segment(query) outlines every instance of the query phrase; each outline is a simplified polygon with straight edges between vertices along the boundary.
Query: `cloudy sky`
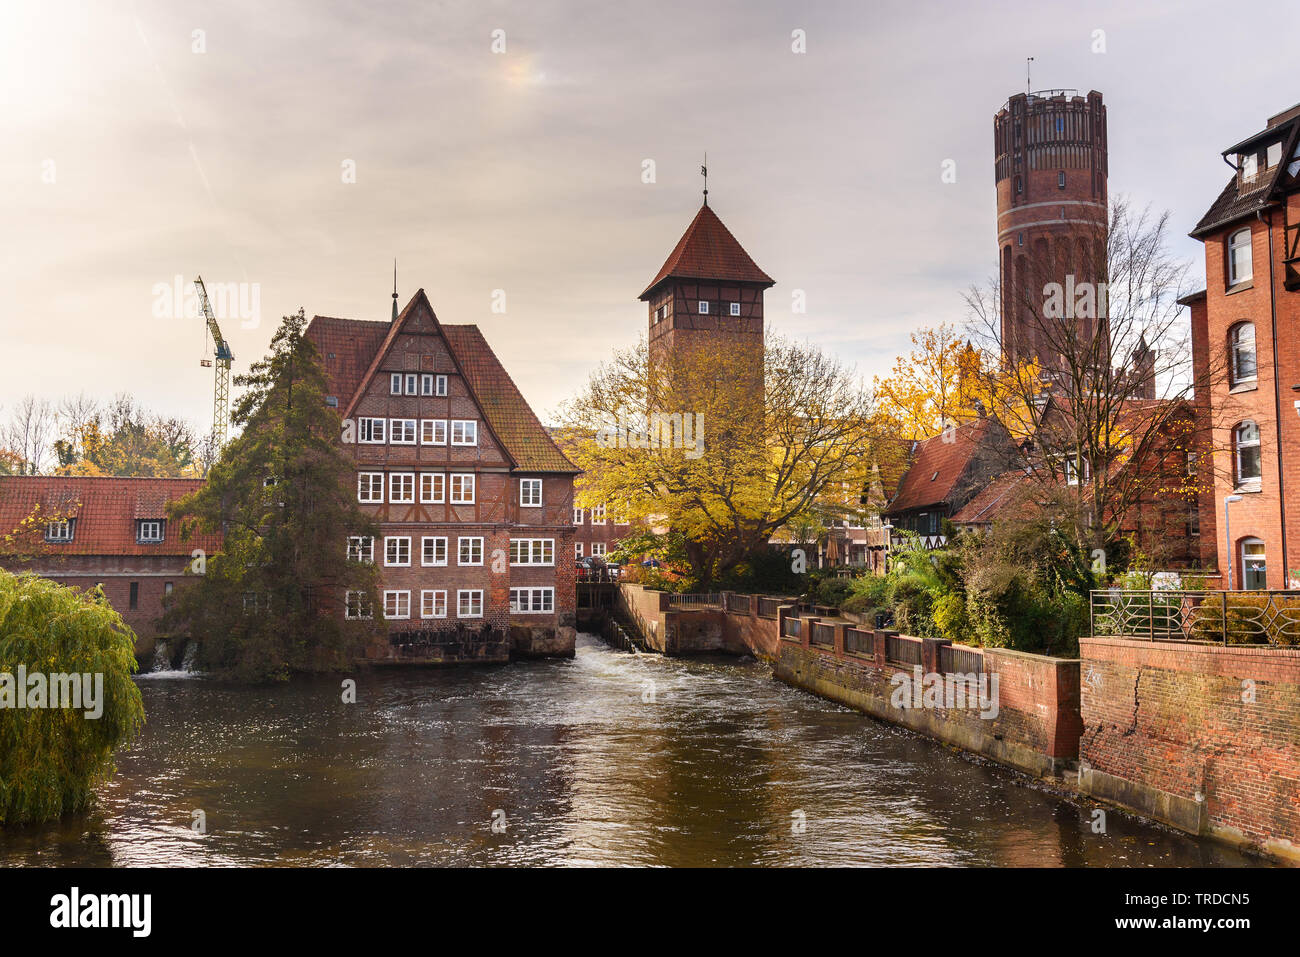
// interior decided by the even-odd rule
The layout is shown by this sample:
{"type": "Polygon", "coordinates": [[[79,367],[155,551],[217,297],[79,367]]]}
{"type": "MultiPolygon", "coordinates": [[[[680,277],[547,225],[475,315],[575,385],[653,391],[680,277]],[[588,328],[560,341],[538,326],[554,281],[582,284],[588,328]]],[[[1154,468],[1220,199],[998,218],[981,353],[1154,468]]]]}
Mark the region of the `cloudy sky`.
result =
{"type": "Polygon", "coordinates": [[[211,379],[199,320],[165,313],[156,290],[177,278],[257,284],[261,322],[225,321],[240,370],[264,351],[279,316],[293,311],[378,320],[388,316],[394,257],[402,303],[422,285],[443,322],[478,323],[539,413],[552,411],[611,349],[634,343],[647,324],[638,296],[699,206],[701,154],[709,152],[710,203],[777,285],[767,293],[769,323],[780,332],[813,341],[869,375],[887,369],[918,326],[963,319],[961,292],[996,269],[991,118],[1009,94],[1025,89],[1025,56],[1035,56],[1033,86],[1102,90],[1109,110],[1110,191],[1173,213],[1176,249],[1203,275],[1198,244],[1184,237],[1229,177],[1217,153],[1300,99],[1290,59],[1259,48],[1260,30],[1300,26],[1293,0],[1255,0],[1247,17],[1225,16],[1222,2],[888,2],[655,0],[651,2],[282,2],[278,0],[72,2],[8,0],[0,13],[0,417],[20,396],[131,392],[147,404],[210,425],[211,379]],[[806,292],[807,313],[791,313],[792,291],[806,292]],[[941,183],[943,161],[956,161],[957,182],[941,183]],[[793,30],[806,32],[806,54],[792,52],[793,30]],[[494,290],[505,291],[505,313],[492,312],[494,290]],[[642,183],[644,161],[654,160],[655,183],[642,183]]]}

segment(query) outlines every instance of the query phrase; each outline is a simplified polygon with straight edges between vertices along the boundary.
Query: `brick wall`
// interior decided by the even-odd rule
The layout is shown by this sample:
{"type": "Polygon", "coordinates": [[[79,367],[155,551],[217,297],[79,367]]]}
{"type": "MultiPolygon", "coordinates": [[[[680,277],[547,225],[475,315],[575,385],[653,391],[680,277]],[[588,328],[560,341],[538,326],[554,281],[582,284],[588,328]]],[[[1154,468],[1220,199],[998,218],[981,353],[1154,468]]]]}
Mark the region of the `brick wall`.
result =
{"type": "Polygon", "coordinates": [[[1080,747],[1080,789],[1178,827],[1300,860],[1300,649],[1177,644],[1112,638],[1082,638],[1081,712],[1084,727],[1080,747]]]}

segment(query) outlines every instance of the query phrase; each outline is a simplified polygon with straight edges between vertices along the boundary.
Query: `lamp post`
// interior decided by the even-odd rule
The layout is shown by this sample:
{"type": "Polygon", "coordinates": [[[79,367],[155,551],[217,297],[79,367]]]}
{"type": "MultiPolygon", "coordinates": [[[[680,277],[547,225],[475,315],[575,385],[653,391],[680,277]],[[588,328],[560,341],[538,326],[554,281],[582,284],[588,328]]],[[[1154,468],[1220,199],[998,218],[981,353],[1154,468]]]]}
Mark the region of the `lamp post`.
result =
{"type": "Polygon", "coordinates": [[[1233,494],[1225,497],[1224,502],[1225,524],[1225,533],[1227,546],[1228,564],[1228,590],[1235,590],[1235,579],[1233,573],[1233,548],[1230,527],[1229,505],[1242,500],[1243,496],[1239,494],[1233,494]]]}

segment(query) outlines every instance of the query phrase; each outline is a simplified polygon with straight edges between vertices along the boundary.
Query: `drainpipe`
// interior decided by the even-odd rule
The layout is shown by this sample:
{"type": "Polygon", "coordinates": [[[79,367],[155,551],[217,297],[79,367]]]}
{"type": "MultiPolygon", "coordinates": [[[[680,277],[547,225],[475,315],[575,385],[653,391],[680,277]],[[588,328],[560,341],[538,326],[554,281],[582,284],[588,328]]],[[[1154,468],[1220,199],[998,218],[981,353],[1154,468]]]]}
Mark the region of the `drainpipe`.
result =
{"type": "Polygon", "coordinates": [[[1267,223],[1268,231],[1269,277],[1270,293],[1276,430],[1279,488],[1279,501],[1283,574],[1282,589],[1289,587],[1289,555],[1287,543],[1287,518],[1283,463],[1282,411],[1280,392],[1280,368],[1278,354],[1278,340],[1274,254],[1274,242],[1272,230],[1272,212],[1266,220],[1261,211],[1257,211],[1257,220],[1267,223]]]}

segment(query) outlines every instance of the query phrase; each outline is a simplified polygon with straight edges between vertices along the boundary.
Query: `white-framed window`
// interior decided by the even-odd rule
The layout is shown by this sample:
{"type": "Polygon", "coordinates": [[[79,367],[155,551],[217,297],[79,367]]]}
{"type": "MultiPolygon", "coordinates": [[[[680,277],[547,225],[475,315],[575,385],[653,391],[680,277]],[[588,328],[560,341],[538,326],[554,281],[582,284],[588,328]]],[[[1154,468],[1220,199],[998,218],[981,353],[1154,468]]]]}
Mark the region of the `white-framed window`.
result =
{"type": "Polygon", "coordinates": [[[573,513],[573,525],[580,525],[584,523],[585,510],[574,506],[573,513]]]}
{"type": "Polygon", "coordinates": [[[1064,462],[1064,474],[1068,485],[1075,486],[1080,485],[1080,474],[1085,483],[1090,477],[1090,470],[1088,461],[1080,455],[1075,453],[1065,455],[1064,462]]]}
{"type": "Polygon", "coordinates": [[[606,554],[606,544],[602,542],[592,542],[591,551],[592,556],[602,556],[606,554]]]}
{"type": "Polygon", "coordinates": [[[483,566],[483,554],[484,540],[482,536],[458,537],[458,565],[483,566]]]}
{"type": "Polygon", "coordinates": [[[424,536],[422,540],[422,566],[448,566],[448,539],[444,536],[424,536]]]}
{"type": "Polygon", "coordinates": [[[405,393],[408,395],[418,395],[418,374],[414,373],[407,373],[405,376],[405,393]]]}
{"type": "Polygon", "coordinates": [[[592,506],[591,513],[591,525],[606,525],[606,505],[592,506]]]}
{"type": "Polygon", "coordinates": [[[709,302],[705,300],[700,300],[698,303],[698,314],[709,314],[709,302]]]}
{"type": "Polygon", "coordinates": [[[416,444],[416,419],[391,419],[390,424],[390,434],[389,441],[393,444],[416,444]]]}
{"type": "Polygon", "coordinates": [[[410,590],[385,590],[384,595],[384,618],[391,620],[404,620],[410,618],[410,590]]]}
{"type": "Polygon", "coordinates": [[[369,619],[373,617],[373,608],[364,591],[348,590],[345,594],[345,618],[350,620],[369,619]]]}
{"type": "Polygon", "coordinates": [[[137,530],[137,543],[158,543],[163,541],[165,522],[161,520],[139,520],[137,530]]]}
{"type": "Polygon", "coordinates": [[[535,588],[510,588],[510,612],[522,614],[539,614],[550,613],[554,611],[554,587],[539,587],[535,588]]]}
{"type": "Polygon", "coordinates": [[[729,306],[730,308],[730,316],[736,317],[741,315],[740,302],[730,302],[729,306]]]}
{"type": "Polygon", "coordinates": [[[1240,562],[1242,581],[1242,588],[1246,590],[1263,590],[1267,588],[1266,560],[1266,547],[1264,542],[1258,538],[1251,537],[1241,540],[1241,549],[1240,562]]]}
{"type": "Polygon", "coordinates": [[[477,420],[451,420],[451,445],[456,446],[477,446],[477,420]]]}
{"type": "Polygon", "coordinates": [[[1250,486],[1258,488],[1262,481],[1262,468],[1259,426],[1253,420],[1245,420],[1234,428],[1233,435],[1235,478],[1237,487],[1250,486]]]}
{"type": "Polygon", "coordinates": [[[458,608],[458,618],[479,618],[483,616],[483,590],[479,589],[458,590],[457,594],[458,608]]]}
{"type": "Polygon", "coordinates": [[[445,375],[437,375],[435,378],[435,396],[444,397],[448,395],[448,377],[445,375]]]}
{"type": "Polygon", "coordinates": [[[1253,323],[1246,321],[1235,324],[1229,331],[1230,363],[1230,382],[1232,386],[1257,380],[1257,359],[1255,329],[1253,323]]]}
{"type": "Polygon", "coordinates": [[[524,507],[540,507],[542,503],[542,478],[522,478],[520,482],[520,505],[524,507]]]}
{"type": "Polygon", "coordinates": [[[374,547],[374,538],[370,536],[349,536],[347,546],[347,560],[362,563],[373,563],[374,547]]]}
{"type": "Polygon", "coordinates": [[[426,396],[432,396],[434,387],[434,376],[431,374],[421,374],[421,395],[426,396]]]}
{"type": "Polygon", "coordinates": [[[421,445],[447,445],[447,420],[441,419],[423,419],[421,423],[421,445]]]}
{"type": "Polygon", "coordinates": [[[450,477],[450,504],[473,504],[475,500],[475,475],[471,473],[453,473],[450,477]]]}
{"type": "Polygon", "coordinates": [[[584,546],[582,542],[575,542],[575,559],[582,559],[584,552],[584,546]]]}
{"type": "Polygon", "coordinates": [[[554,565],[554,539],[530,538],[522,539],[512,539],[510,543],[510,561],[512,565],[554,565]]]}
{"type": "Polygon", "coordinates": [[[386,420],[382,418],[360,417],[358,421],[358,442],[365,444],[381,444],[385,442],[386,430],[386,420]]]}
{"type": "Polygon", "coordinates": [[[1247,227],[1234,232],[1228,237],[1227,246],[1228,278],[1229,285],[1233,285],[1250,280],[1253,275],[1253,263],[1251,241],[1251,230],[1247,227]]]}
{"type": "Polygon", "coordinates": [[[402,395],[402,389],[403,377],[401,373],[390,373],[390,394],[395,395],[402,395]]]}
{"type": "Polygon", "coordinates": [[[445,618],[447,614],[447,592],[443,590],[421,590],[421,618],[445,618]]]}
{"type": "Polygon", "coordinates": [[[72,542],[74,534],[75,518],[47,523],[44,539],[48,542],[72,542]]]}
{"type": "Polygon", "coordinates": [[[359,472],[358,477],[358,503],[382,503],[384,488],[384,472],[359,472]]]}
{"type": "Polygon", "coordinates": [[[411,562],[411,538],[407,536],[391,536],[385,538],[385,566],[409,566],[411,562]]]}
{"type": "Polygon", "coordinates": [[[394,503],[415,503],[415,473],[391,473],[389,476],[390,488],[389,502],[394,503]]]}
{"type": "Polygon", "coordinates": [[[445,492],[446,476],[442,473],[420,473],[419,480],[419,501],[424,504],[442,504],[445,500],[445,492]]]}

